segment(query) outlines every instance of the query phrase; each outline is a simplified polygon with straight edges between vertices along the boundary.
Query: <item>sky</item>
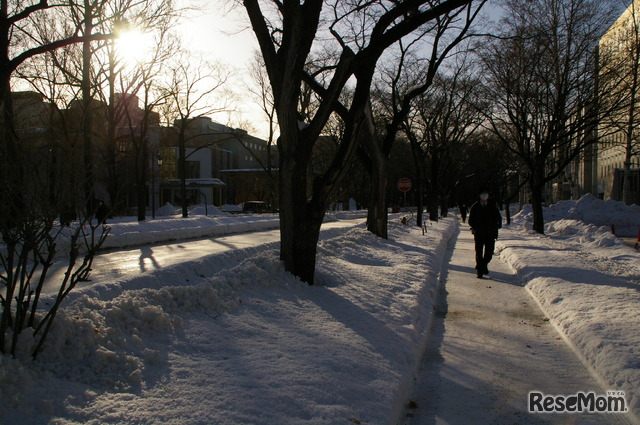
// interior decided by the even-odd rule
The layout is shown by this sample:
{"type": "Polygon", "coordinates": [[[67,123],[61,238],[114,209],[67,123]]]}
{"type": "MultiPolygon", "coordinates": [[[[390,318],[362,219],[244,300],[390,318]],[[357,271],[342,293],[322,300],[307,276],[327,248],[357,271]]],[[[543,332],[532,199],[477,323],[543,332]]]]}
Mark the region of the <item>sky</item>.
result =
{"type": "Polygon", "coordinates": [[[222,114],[212,118],[216,121],[227,124],[239,125],[239,122],[248,120],[255,129],[258,137],[266,138],[268,133],[265,120],[260,110],[250,98],[244,94],[246,81],[246,72],[258,47],[252,30],[248,27],[248,23],[244,9],[240,6],[233,7],[235,2],[222,0],[205,1],[201,0],[180,0],[183,5],[194,9],[186,12],[186,17],[180,20],[178,29],[182,35],[186,46],[195,53],[210,61],[223,63],[233,70],[234,77],[232,84],[237,95],[236,106],[239,112],[230,114],[222,114]]]}
{"type": "Polygon", "coordinates": [[[222,0],[205,1],[201,0],[182,0],[183,5],[194,9],[186,12],[186,17],[180,21],[180,30],[188,47],[195,52],[199,52],[213,60],[219,59],[232,66],[239,68],[246,67],[257,47],[254,35],[248,25],[246,15],[242,7],[232,7],[233,2],[222,0]]]}
{"type": "MultiPolygon", "coordinates": [[[[222,62],[233,69],[235,75],[233,84],[239,98],[235,102],[238,112],[230,114],[221,114],[213,119],[224,124],[240,125],[241,121],[249,121],[255,130],[254,135],[265,138],[268,133],[264,116],[253,100],[245,94],[246,72],[258,47],[257,41],[249,25],[245,10],[239,2],[226,0],[179,0],[178,5],[192,9],[187,11],[186,16],[180,20],[179,30],[183,37],[186,46],[194,52],[209,60],[222,62]]],[[[484,11],[489,19],[496,20],[500,13],[499,0],[490,0],[484,7],[484,11]]],[[[611,0],[620,2],[620,11],[625,10],[624,0],[611,0]]]]}
{"type": "MultiPolygon", "coordinates": [[[[220,61],[235,69],[238,76],[244,75],[253,58],[254,53],[258,51],[258,44],[250,27],[244,8],[233,1],[217,0],[210,1],[198,0],[181,0],[181,5],[192,8],[180,22],[179,30],[184,38],[185,45],[195,52],[212,61],[220,61]]],[[[232,120],[250,120],[252,126],[256,128],[258,137],[266,137],[267,132],[263,116],[260,111],[247,96],[240,95],[237,108],[242,112],[232,116],[232,120]]],[[[495,16],[495,8],[490,3],[486,7],[491,14],[495,16]]],[[[229,118],[222,116],[212,118],[226,124],[224,120],[229,118]]]]}

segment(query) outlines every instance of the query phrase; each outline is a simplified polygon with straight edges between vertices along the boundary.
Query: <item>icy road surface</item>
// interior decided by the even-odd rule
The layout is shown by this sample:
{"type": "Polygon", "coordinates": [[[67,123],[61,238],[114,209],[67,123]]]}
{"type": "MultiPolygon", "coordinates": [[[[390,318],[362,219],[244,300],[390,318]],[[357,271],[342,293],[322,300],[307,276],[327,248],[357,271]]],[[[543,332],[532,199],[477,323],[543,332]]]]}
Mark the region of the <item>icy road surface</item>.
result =
{"type": "MultiPolygon", "coordinates": [[[[232,250],[238,250],[278,242],[280,236],[278,228],[273,230],[226,235],[166,243],[162,243],[102,252],[95,258],[88,282],[82,282],[78,284],[78,288],[89,286],[94,282],[106,282],[120,280],[125,280],[143,273],[156,271],[176,264],[195,260],[199,258],[232,250]]],[[[363,218],[323,223],[320,238],[322,239],[364,223],[363,218]]],[[[49,281],[57,285],[62,281],[64,273],[63,264],[56,264],[51,272],[49,281]]],[[[52,286],[47,293],[59,288],[52,286]]]]}

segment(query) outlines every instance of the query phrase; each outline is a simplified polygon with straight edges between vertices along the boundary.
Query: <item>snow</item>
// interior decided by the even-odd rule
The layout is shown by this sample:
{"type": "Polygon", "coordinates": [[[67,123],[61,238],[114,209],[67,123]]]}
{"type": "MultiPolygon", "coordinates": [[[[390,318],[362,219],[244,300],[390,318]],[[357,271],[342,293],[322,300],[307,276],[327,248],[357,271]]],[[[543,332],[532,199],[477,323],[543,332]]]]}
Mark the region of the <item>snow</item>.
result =
{"type": "MultiPolygon", "coordinates": [[[[279,227],[279,216],[274,214],[240,215],[222,211],[215,206],[211,205],[207,206],[207,215],[205,215],[205,207],[201,205],[192,207],[189,211],[189,217],[185,218],[181,217],[181,208],[167,204],[159,209],[158,214],[159,219],[154,220],[138,221],[132,218],[127,220],[119,219],[115,223],[108,219],[110,231],[103,245],[105,249],[119,248],[143,245],[174,240],[181,240],[202,237],[274,229],[279,227]]],[[[353,217],[362,216],[362,211],[351,211],[328,212],[325,217],[325,222],[353,217]]],[[[233,212],[242,212],[242,206],[235,206],[239,208],[233,212]]],[[[222,206],[226,210],[231,210],[233,206],[222,206]]]]}
{"type": "MultiPolygon", "coordinates": [[[[583,195],[579,200],[561,201],[544,209],[544,218],[548,225],[554,225],[555,221],[572,220],[579,221],[585,224],[597,227],[607,227],[610,233],[613,225],[616,235],[621,236],[637,237],[640,226],[640,206],[636,205],[627,206],[623,202],[611,200],[603,201],[591,194],[583,195]]],[[[530,205],[526,205],[515,222],[521,222],[527,229],[531,230],[533,213],[530,205]]],[[[566,226],[575,229],[581,226],[566,226]]]]}
{"type": "Polygon", "coordinates": [[[603,223],[616,223],[616,229],[625,227],[637,235],[640,230],[640,209],[637,205],[625,206],[619,202],[601,200],[587,194],[577,201],[565,201],[545,209],[545,236],[530,232],[532,218],[529,207],[515,216],[510,230],[502,233],[496,250],[520,275],[530,293],[566,341],[606,389],[623,391],[637,422],[640,415],[640,313],[640,253],[629,246],[611,232],[611,227],[603,223]]]}
{"type": "MultiPolygon", "coordinates": [[[[278,242],[206,256],[117,281],[98,281],[74,291],[52,331],[44,354],[34,363],[27,360],[31,341],[25,333],[17,359],[0,355],[0,422],[4,424],[93,424],[116,423],[157,424],[396,424],[410,393],[431,326],[447,242],[460,226],[454,217],[429,224],[426,236],[417,228],[401,225],[397,217],[391,217],[388,241],[369,234],[362,224],[327,234],[319,244],[315,286],[307,286],[285,271],[278,257],[278,242]]],[[[530,232],[531,213],[528,209],[515,216],[511,226],[502,230],[496,250],[517,272],[552,323],[607,388],[624,391],[637,419],[640,412],[639,254],[610,233],[611,217],[631,227],[638,224],[638,209],[585,197],[548,208],[547,236],[530,232]]],[[[243,216],[218,213],[209,217],[165,218],[143,222],[111,221],[110,248],[278,227],[278,216],[243,216]]],[[[351,218],[353,213],[330,213],[329,220],[351,218]]]]}

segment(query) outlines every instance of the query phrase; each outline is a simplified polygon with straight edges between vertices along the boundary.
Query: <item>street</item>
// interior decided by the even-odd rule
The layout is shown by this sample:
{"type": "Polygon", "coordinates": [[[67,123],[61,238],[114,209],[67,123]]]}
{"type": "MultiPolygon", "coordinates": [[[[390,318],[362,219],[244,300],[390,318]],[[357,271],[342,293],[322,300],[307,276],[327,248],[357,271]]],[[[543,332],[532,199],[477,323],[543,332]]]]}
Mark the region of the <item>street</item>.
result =
{"type": "MultiPolygon", "coordinates": [[[[89,286],[96,282],[106,282],[129,279],[142,273],[151,272],[177,264],[228,251],[249,248],[279,241],[279,229],[274,230],[234,234],[197,239],[177,241],[102,252],[95,258],[88,282],[82,282],[78,284],[77,289],[89,286]]],[[[341,220],[323,224],[320,239],[332,236],[335,232],[361,224],[364,219],[341,220]]],[[[48,281],[52,284],[43,291],[47,294],[57,291],[59,283],[63,280],[66,264],[60,260],[50,271],[48,281]]]]}

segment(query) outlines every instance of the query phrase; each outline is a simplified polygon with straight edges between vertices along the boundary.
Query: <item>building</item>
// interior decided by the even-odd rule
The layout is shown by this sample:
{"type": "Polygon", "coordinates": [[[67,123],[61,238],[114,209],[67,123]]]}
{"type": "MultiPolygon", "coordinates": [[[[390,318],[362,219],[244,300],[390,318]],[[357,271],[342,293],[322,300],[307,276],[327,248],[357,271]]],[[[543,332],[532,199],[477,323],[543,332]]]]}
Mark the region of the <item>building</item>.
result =
{"type": "Polygon", "coordinates": [[[73,100],[65,109],[46,101],[43,95],[33,92],[17,92],[13,94],[15,124],[24,161],[28,161],[22,189],[32,192],[32,199],[39,199],[50,208],[67,217],[82,216],[87,208],[99,201],[111,207],[113,214],[134,215],[144,218],[145,214],[155,215],[156,208],[168,202],[174,205],[182,204],[180,149],[181,133],[185,151],[184,175],[186,179],[185,200],[187,204],[235,204],[250,200],[263,200],[275,205],[277,201],[276,187],[277,173],[273,165],[277,163],[277,152],[265,141],[250,135],[245,131],[228,127],[204,117],[175,122],[172,127],[161,127],[159,114],[141,107],[137,96],[130,94],[116,94],[110,104],[96,100],[90,101],[91,119],[86,121],[86,104],[81,100],[73,100]]]}
{"type": "Polygon", "coordinates": [[[97,100],[90,100],[90,115],[83,100],[73,100],[65,108],[45,100],[43,95],[33,92],[16,92],[12,94],[14,101],[14,119],[23,154],[24,161],[30,162],[23,167],[29,174],[29,184],[47,195],[38,194],[42,208],[52,209],[68,217],[82,216],[88,208],[100,201],[111,207],[115,214],[131,214],[141,205],[146,206],[150,197],[147,178],[150,174],[149,151],[157,150],[159,143],[159,114],[140,108],[138,98],[129,94],[116,94],[111,105],[97,100]]]}
{"type": "Polygon", "coordinates": [[[187,204],[207,202],[214,205],[236,204],[251,200],[262,200],[274,205],[277,176],[274,167],[277,160],[277,151],[264,140],[250,135],[244,130],[232,128],[212,121],[211,117],[199,117],[188,120],[176,120],[173,126],[162,129],[161,145],[159,154],[162,159],[160,170],[160,203],[182,204],[180,184],[179,148],[181,136],[184,140],[185,158],[186,200],[187,204]]]}
{"type": "Polygon", "coordinates": [[[631,4],[602,37],[599,43],[599,81],[602,104],[606,107],[616,105],[611,117],[601,120],[599,127],[599,142],[597,148],[597,188],[595,194],[604,199],[623,200],[624,173],[629,172],[629,197],[628,202],[640,204],[640,111],[640,83],[638,78],[640,71],[640,48],[636,41],[640,35],[640,0],[634,0],[631,4]]]}
{"type": "MultiPolygon", "coordinates": [[[[587,115],[595,117],[591,104],[579,109],[568,121],[567,126],[576,128],[571,140],[572,147],[582,145],[580,153],[568,164],[559,177],[550,185],[545,196],[548,203],[554,203],[561,200],[576,199],[587,193],[597,194],[597,159],[598,153],[597,126],[581,120],[587,115]]],[[[564,160],[561,152],[556,151],[550,166],[555,162],[564,160]]]]}

